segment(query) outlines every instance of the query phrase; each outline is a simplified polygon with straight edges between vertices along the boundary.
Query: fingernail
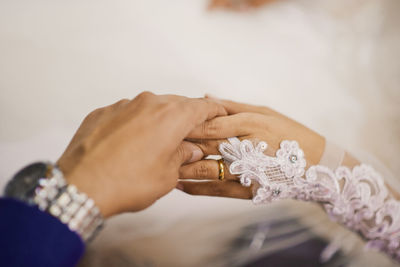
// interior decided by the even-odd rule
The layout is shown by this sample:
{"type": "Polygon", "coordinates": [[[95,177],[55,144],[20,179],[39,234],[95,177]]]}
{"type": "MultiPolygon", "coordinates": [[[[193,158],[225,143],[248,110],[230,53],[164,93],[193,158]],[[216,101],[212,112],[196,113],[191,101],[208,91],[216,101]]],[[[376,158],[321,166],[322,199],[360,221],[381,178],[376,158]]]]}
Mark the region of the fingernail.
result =
{"type": "Polygon", "coordinates": [[[202,151],[198,146],[194,145],[195,147],[193,151],[192,152],[192,156],[190,160],[187,162],[190,163],[201,160],[202,159],[204,155],[202,151]]]}
{"type": "Polygon", "coordinates": [[[179,183],[176,185],[176,189],[183,191],[184,189],[184,188],[183,184],[179,183]]]}

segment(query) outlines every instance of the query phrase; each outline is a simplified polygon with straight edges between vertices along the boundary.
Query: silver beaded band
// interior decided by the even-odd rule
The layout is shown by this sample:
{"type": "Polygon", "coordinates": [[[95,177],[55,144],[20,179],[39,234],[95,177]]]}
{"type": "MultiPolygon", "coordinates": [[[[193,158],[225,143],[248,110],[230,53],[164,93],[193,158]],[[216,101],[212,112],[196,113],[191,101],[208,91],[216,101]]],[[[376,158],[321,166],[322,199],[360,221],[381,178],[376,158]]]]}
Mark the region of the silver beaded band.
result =
{"type": "Polygon", "coordinates": [[[85,242],[90,241],[101,228],[103,224],[103,219],[99,210],[92,199],[87,197],[87,194],[79,192],[75,186],[67,184],[61,171],[56,166],[52,166],[51,169],[52,176],[48,178],[43,178],[39,180],[39,184],[35,191],[34,201],[38,206],[40,210],[45,211],[57,218],[63,223],[68,225],[71,230],[77,232],[85,242]]]}

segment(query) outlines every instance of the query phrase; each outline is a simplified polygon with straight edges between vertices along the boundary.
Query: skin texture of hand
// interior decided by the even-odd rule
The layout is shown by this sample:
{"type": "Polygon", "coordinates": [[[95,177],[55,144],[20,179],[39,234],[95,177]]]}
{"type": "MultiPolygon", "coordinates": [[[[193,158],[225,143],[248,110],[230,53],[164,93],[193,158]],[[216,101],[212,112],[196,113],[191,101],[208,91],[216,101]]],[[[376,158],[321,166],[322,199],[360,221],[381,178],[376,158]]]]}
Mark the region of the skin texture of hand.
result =
{"type": "MultiPolygon", "coordinates": [[[[247,139],[258,141],[266,141],[268,145],[266,154],[273,157],[280,146],[280,142],[284,140],[296,140],[305,153],[308,165],[314,165],[318,163],[322,155],[325,144],[325,139],[317,133],[279,113],[268,108],[238,103],[230,101],[215,99],[216,102],[222,104],[225,108],[229,115],[215,118],[205,122],[190,133],[188,137],[191,141],[200,147],[205,155],[219,155],[218,147],[220,143],[227,142],[226,138],[237,136],[240,140],[247,139]]],[[[179,171],[180,181],[178,188],[185,192],[195,195],[204,195],[228,197],[248,199],[252,197],[252,187],[242,187],[237,177],[229,173],[229,168],[225,165],[225,181],[218,180],[219,167],[217,161],[213,160],[202,160],[182,166],[179,171]],[[201,181],[183,181],[187,179],[203,180],[201,181]]]]}
{"type": "Polygon", "coordinates": [[[176,187],[178,179],[179,169],[182,164],[198,160],[203,157],[202,151],[196,146],[183,140],[193,129],[204,122],[217,116],[226,115],[226,111],[220,103],[206,99],[192,99],[184,97],[171,95],[158,96],[145,91],[132,100],[122,100],[112,105],[95,110],[86,117],[64,153],[58,163],[68,182],[75,185],[80,191],[84,192],[95,201],[104,217],[127,211],[138,211],[147,207],[176,187]]]}

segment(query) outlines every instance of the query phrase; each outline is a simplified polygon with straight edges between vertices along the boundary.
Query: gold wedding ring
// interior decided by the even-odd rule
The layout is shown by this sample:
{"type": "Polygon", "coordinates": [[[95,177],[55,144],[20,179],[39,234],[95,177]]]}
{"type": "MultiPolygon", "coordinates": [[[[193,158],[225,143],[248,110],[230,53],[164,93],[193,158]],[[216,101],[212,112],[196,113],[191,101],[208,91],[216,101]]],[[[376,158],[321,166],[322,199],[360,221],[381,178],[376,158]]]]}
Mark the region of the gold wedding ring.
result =
{"type": "Polygon", "coordinates": [[[218,159],[220,160],[217,160],[219,167],[219,174],[218,179],[222,181],[225,179],[224,163],[223,159],[218,159]]]}

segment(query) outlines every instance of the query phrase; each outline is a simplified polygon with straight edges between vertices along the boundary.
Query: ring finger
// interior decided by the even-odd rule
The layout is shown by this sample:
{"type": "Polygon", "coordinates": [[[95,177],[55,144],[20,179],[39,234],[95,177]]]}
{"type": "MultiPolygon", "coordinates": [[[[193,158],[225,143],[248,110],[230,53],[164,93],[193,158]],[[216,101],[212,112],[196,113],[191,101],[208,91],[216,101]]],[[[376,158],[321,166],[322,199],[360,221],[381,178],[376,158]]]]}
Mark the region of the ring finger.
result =
{"type": "MultiPolygon", "coordinates": [[[[220,168],[219,161],[215,160],[202,160],[189,164],[184,165],[180,168],[179,173],[179,178],[182,179],[209,180],[218,180],[219,178],[220,168]]],[[[221,161],[224,172],[224,180],[239,180],[236,176],[231,174],[226,164],[222,161],[221,161]]]]}

